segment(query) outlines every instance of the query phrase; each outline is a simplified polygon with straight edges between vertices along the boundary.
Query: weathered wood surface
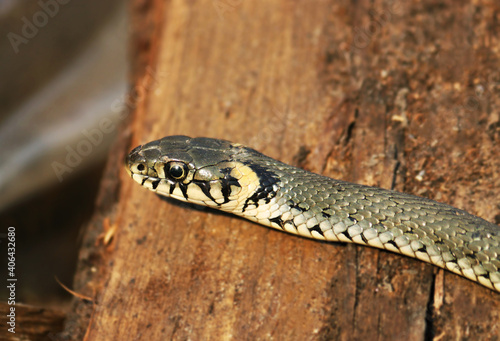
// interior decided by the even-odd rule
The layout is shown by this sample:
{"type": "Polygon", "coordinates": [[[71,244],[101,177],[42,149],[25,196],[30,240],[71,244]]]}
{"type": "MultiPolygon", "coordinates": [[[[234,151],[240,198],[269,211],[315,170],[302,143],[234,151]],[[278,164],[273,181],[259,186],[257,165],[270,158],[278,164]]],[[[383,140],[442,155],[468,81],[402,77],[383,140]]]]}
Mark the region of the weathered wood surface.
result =
{"type": "Polygon", "coordinates": [[[278,159],[330,176],[355,182],[390,188],[395,177],[395,189],[443,201],[499,223],[500,171],[500,92],[498,20],[500,6],[492,1],[374,1],[317,1],[309,2],[267,1],[135,1],[133,7],[134,84],[137,96],[124,133],[111,154],[94,221],[88,226],[74,289],[96,298],[95,305],[75,301],[74,312],[66,324],[67,338],[86,335],[88,340],[263,340],[267,339],[290,340],[494,340],[499,338],[500,295],[467,280],[424,263],[382,251],[351,245],[320,243],[274,231],[234,217],[164,200],[130,181],[120,161],[133,146],[168,135],[177,134],[223,138],[244,143],[278,159]],[[99,237],[106,216],[118,227],[110,244],[105,246],[99,237]]]}
{"type": "Polygon", "coordinates": [[[9,341],[27,340],[34,341],[57,340],[57,335],[63,328],[64,320],[66,316],[64,312],[56,310],[16,303],[15,307],[5,302],[0,302],[0,321],[2,328],[0,328],[0,340],[9,341]],[[10,309],[15,308],[14,312],[10,309]]]}

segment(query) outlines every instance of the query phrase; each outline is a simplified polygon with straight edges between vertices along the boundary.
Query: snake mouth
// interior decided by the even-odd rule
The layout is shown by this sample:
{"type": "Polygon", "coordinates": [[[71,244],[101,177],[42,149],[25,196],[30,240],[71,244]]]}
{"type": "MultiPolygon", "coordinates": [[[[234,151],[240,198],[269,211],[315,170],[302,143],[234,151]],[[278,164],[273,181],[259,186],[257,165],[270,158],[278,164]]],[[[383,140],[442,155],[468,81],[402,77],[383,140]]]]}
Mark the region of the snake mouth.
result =
{"type": "Polygon", "coordinates": [[[133,180],[138,183],[142,186],[144,186],[144,183],[150,178],[148,175],[144,175],[135,173],[130,170],[130,173],[133,180]]]}
{"type": "Polygon", "coordinates": [[[162,182],[162,180],[164,184],[168,184],[168,180],[156,177],[152,177],[152,176],[134,173],[131,172],[131,176],[134,181],[138,183],[142,186],[153,191],[157,191],[158,187],[162,182]]]}

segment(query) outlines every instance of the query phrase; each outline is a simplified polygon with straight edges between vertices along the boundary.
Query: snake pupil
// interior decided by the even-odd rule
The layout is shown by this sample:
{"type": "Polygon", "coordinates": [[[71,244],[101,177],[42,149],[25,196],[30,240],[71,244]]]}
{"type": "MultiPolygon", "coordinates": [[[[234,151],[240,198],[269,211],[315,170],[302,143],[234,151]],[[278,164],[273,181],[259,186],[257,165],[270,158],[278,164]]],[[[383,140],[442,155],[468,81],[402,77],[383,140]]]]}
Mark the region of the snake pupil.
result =
{"type": "Polygon", "coordinates": [[[137,166],[137,170],[141,172],[145,170],[145,168],[144,164],[138,164],[137,166]]]}
{"type": "Polygon", "coordinates": [[[179,179],[183,177],[185,172],[184,171],[183,167],[182,167],[179,165],[172,165],[169,169],[169,173],[171,177],[175,179],[179,179]]]}

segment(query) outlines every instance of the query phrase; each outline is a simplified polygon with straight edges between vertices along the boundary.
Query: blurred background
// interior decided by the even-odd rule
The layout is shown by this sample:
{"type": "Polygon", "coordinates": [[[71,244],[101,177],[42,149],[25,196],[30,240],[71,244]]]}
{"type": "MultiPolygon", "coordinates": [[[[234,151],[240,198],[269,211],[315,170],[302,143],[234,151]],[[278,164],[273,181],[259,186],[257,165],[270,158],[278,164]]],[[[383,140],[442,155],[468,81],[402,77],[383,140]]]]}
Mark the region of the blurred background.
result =
{"type": "MultiPolygon", "coordinates": [[[[0,278],[7,278],[7,262],[6,235],[8,226],[16,227],[16,275],[17,281],[16,302],[64,309],[71,297],[56,281],[56,277],[67,286],[71,287],[79,246],[79,229],[90,217],[108,149],[115,137],[120,123],[126,115],[124,111],[127,86],[127,49],[128,21],[125,3],[115,0],[100,1],[94,0],[0,0],[0,148],[0,278]]],[[[8,293],[5,287],[0,293],[0,299],[5,301],[8,293]]]]}

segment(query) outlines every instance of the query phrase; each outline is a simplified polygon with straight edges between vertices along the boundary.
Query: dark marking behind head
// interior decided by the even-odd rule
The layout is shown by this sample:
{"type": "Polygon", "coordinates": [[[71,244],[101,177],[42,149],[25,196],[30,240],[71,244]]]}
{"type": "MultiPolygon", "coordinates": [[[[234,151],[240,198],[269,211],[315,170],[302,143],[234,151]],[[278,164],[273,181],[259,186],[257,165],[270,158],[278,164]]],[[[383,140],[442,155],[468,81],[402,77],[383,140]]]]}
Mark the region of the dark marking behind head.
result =
{"type": "Polygon", "coordinates": [[[244,163],[249,167],[256,173],[259,180],[259,186],[254,193],[254,194],[247,199],[244,204],[242,211],[245,212],[246,208],[252,203],[258,208],[258,200],[265,200],[265,203],[269,203],[272,198],[276,196],[276,193],[274,189],[274,185],[280,182],[279,178],[276,173],[272,172],[268,168],[248,162],[244,163]]]}
{"type": "Polygon", "coordinates": [[[231,168],[223,168],[225,169],[221,169],[221,173],[225,174],[224,175],[224,179],[220,179],[221,187],[222,194],[224,198],[224,204],[230,202],[229,197],[231,193],[231,186],[241,187],[241,186],[236,178],[230,175],[230,174],[232,170],[231,168]]]}

